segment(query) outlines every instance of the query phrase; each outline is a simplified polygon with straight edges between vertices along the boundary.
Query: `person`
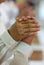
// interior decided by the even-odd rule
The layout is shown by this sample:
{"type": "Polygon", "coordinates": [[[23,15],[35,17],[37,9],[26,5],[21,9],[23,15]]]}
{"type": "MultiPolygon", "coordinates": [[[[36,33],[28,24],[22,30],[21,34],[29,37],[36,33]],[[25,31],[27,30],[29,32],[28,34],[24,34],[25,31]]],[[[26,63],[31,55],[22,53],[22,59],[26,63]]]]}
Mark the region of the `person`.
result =
{"type": "MultiPolygon", "coordinates": [[[[36,19],[35,20],[35,16],[34,18],[32,12],[33,12],[32,7],[33,6],[31,6],[26,3],[25,5],[21,3],[21,4],[16,5],[18,6],[20,10],[20,14],[18,16],[16,20],[16,24],[15,22],[8,30],[5,29],[3,25],[3,28],[2,27],[2,25],[1,27],[0,25],[1,29],[3,29],[4,28],[4,31],[3,32],[0,36],[0,49],[1,47],[0,52],[0,64],[3,65],[28,65],[28,58],[31,54],[33,50],[31,46],[33,44],[31,44],[33,36],[34,35],[38,32],[37,31],[41,30],[40,29],[40,26],[36,19]],[[27,6],[27,10],[26,8],[27,6]],[[20,6],[21,6],[21,7],[20,8],[20,6]],[[29,8],[28,9],[28,7],[29,7],[29,8]],[[30,15],[30,13],[31,13],[31,14],[30,15]],[[31,18],[31,16],[32,16],[32,17],[31,18]]],[[[2,31],[2,30],[1,30],[1,31],[2,31]]]]}
{"type": "Polygon", "coordinates": [[[7,1],[5,0],[5,3],[4,1],[3,3],[4,0],[1,1],[3,2],[1,3],[0,4],[0,12],[1,16],[0,14],[1,18],[1,22],[5,25],[7,29],[14,23],[15,23],[15,19],[17,16],[19,11],[18,8],[13,1],[7,1]],[[15,14],[15,15],[14,16],[14,14],[15,14]],[[3,22],[3,20],[4,20],[4,21],[3,22]]]}

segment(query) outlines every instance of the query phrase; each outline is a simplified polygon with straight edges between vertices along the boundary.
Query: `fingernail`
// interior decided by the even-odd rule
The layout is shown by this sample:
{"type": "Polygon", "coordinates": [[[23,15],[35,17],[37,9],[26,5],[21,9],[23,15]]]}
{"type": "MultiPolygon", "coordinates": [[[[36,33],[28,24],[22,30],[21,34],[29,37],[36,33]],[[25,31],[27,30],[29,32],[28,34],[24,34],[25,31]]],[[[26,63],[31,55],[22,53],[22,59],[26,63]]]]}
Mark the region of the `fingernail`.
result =
{"type": "Polygon", "coordinates": [[[19,19],[19,21],[22,21],[22,19],[19,19]]]}
{"type": "Polygon", "coordinates": [[[32,17],[28,16],[27,15],[27,19],[30,19],[32,17]]]}
{"type": "Polygon", "coordinates": [[[22,16],[23,21],[26,21],[27,19],[28,18],[24,16],[23,18],[22,16]]]}

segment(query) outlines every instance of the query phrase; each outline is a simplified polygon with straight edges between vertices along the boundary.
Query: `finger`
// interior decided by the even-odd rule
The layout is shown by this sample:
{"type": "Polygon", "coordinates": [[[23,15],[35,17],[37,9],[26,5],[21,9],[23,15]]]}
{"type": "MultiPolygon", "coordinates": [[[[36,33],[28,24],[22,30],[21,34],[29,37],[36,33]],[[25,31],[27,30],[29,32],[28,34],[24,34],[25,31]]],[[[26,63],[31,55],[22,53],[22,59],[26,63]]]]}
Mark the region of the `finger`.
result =
{"type": "Polygon", "coordinates": [[[35,23],[35,21],[33,20],[25,20],[27,21],[23,21],[20,23],[25,24],[35,23]]]}
{"type": "Polygon", "coordinates": [[[26,21],[28,19],[24,16],[20,17],[17,17],[16,20],[20,22],[21,21],[26,21]]]}
{"type": "Polygon", "coordinates": [[[20,17],[19,22],[22,22],[22,18],[21,19],[20,17]]]}
{"type": "Polygon", "coordinates": [[[26,29],[24,28],[29,28],[29,25],[27,24],[22,24],[23,28],[26,29]]]}
{"type": "Polygon", "coordinates": [[[23,16],[22,19],[24,21],[28,20],[27,19],[27,17],[23,16]]]}
{"type": "Polygon", "coordinates": [[[31,32],[28,34],[29,36],[37,34],[37,32],[31,32]]]}
{"type": "Polygon", "coordinates": [[[30,19],[28,20],[20,22],[23,24],[27,24],[34,23],[39,24],[34,20],[30,19]]]}
{"type": "Polygon", "coordinates": [[[37,28],[41,26],[39,24],[35,24],[34,22],[34,24],[30,23],[29,25],[28,23],[28,27],[32,28],[36,28],[37,26],[37,28]]]}
{"type": "MultiPolygon", "coordinates": [[[[32,20],[33,20],[33,23],[38,23],[38,20],[34,17],[27,16],[28,20],[32,20]]],[[[31,22],[32,22],[32,21],[31,21],[31,22]]]]}
{"type": "Polygon", "coordinates": [[[36,22],[34,23],[37,23],[38,25],[39,21],[34,17],[31,18],[36,22]]]}
{"type": "Polygon", "coordinates": [[[29,28],[28,24],[25,24],[17,23],[17,26],[16,27],[20,29],[21,28],[25,29],[29,28]]]}
{"type": "Polygon", "coordinates": [[[38,32],[31,32],[23,34],[25,37],[32,36],[30,35],[34,35],[38,32]]]}
{"type": "Polygon", "coordinates": [[[20,18],[22,19],[21,23],[23,24],[27,24],[28,22],[28,21],[27,17],[24,16],[20,18]]]}
{"type": "Polygon", "coordinates": [[[18,28],[24,27],[23,26],[21,23],[17,22],[16,25],[17,29],[18,28]]]}
{"type": "Polygon", "coordinates": [[[20,35],[23,35],[24,33],[24,32],[23,28],[21,28],[17,30],[20,35]]]}
{"type": "Polygon", "coordinates": [[[29,31],[31,32],[35,32],[40,30],[40,28],[30,28],[29,31]]]}
{"type": "Polygon", "coordinates": [[[35,23],[35,20],[29,19],[31,20],[28,20],[29,23],[35,23]]]}
{"type": "Polygon", "coordinates": [[[27,16],[28,21],[29,19],[33,19],[32,18],[31,16],[27,16]]]}
{"type": "Polygon", "coordinates": [[[16,21],[22,24],[28,24],[29,23],[26,19],[24,20],[21,18],[16,21]]]}
{"type": "Polygon", "coordinates": [[[18,29],[18,31],[20,35],[24,35],[26,32],[26,34],[29,33],[29,29],[25,29],[22,28],[18,29]]]}
{"type": "Polygon", "coordinates": [[[17,22],[21,22],[22,20],[22,18],[18,17],[16,19],[17,22]]]}
{"type": "Polygon", "coordinates": [[[40,30],[40,28],[31,28],[27,29],[24,29],[24,33],[35,32],[40,30]]]}
{"type": "Polygon", "coordinates": [[[40,28],[40,25],[39,24],[35,24],[31,23],[29,24],[23,24],[23,27],[24,29],[27,28],[25,29],[30,28],[40,28]]]}

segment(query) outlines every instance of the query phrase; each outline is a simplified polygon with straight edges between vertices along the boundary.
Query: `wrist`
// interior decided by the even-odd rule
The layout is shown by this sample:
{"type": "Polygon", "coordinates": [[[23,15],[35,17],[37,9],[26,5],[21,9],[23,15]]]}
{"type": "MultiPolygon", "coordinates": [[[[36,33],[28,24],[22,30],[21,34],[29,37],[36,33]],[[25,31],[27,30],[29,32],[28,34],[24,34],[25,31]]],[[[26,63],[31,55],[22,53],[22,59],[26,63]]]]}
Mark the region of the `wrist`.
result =
{"type": "Polygon", "coordinates": [[[8,32],[14,40],[19,41],[20,41],[21,37],[18,33],[14,24],[9,30],[8,28],[8,32]]]}
{"type": "Polygon", "coordinates": [[[33,36],[28,36],[30,37],[23,38],[25,39],[21,40],[29,45],[31,45],[32,44],[33,36]]]}

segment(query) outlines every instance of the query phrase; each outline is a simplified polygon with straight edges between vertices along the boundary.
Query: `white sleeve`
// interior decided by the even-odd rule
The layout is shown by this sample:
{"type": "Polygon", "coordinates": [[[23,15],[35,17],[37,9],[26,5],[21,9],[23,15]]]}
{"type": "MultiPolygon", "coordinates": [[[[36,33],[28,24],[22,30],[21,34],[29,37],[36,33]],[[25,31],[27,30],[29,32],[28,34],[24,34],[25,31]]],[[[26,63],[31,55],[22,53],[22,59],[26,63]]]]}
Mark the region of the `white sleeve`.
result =
{"type": "Polygon", "coordinates": [[[21,43],[17,46],[16,50],[21,53],[28,58],[29,57],[30,57],[33,52],[33,50],[32,46],[27,44],[28,43],[23,42],[19,42],[21,43]]]}
{"type": "MultiPolygon", "coordinates": [[[[28,65],[28,57],[31,56],[33,50],[32,50],[32,47],[27,44],[23,42],[20,42],[19,45],[16,47],[15,52],[14,52],[15,54],[14,53],[12,57],[9,58],[9,59],[7,59],[7,61],[5,61],[3,65],[28,65]]],[[[5,43],[5,44],[7,47],[4,48],[4,50],[2,49],[1,53],[0,54],[3,55],[3,51],[5,55],[5,53],[9,46],[10,47],[10,46],[13,47],[15,45],[16,46],[18,44],[15,40],[12,39],[12,38],[6,30],[2,35],[0,35],[0,39],[3,40],[3,43],[5,43]],[[2,53],[2,54],[1,53],[2,53]]],[[[0,57],[1,57],[1,56],[0,57]]]]}
{"type": "Polygon", "coordinates": [[[33,52],[32,47],[23,42],[21,42],[17,47],[14,52],[14,53],[7,61],[2,64],[3,65],[28,65],[28,57],[31,56],[32,52],[33,52]]]}
{"type": "Polygon", "coordinates": [[[28,59],[21,53],[17,51],[16,51],[14,55],[13,55],[7,60],[3,63],[0,65],[28,65],[28,59]]]}
{"type": "Polygon", "coordinates": [[[12,50],[12,48],[17,46],[18,42],[13,39],[5,29],[5,31],[1,31],[4,29],[0,30],[0,31],[4,32],[0,34],[0,59],[4,56],[8,49],[11,48],[12,50]]]}
{"type": "Polygon", "coordinates": [[[5,25],[7,29],[11,27],[11,25],[13,25],[16,21],[16,17],[17,17],[19,13],[19,9],[18,8],[15,4],[14,2],[3,2],[2,4],[1,2],[0,9],[0,13],[1,23],[2,21],[4,25],[5,25]]]}
{"type": "Polygon", "coordinates": [[[10,65],[28,65],[28,59],[32,54],[33,50],[32,46],[30,46],[27,44],[23,42],[19,42],[21,43],[16,47],[15,51],[16,49],[15,56],[11,62],[10,61],[10,65]]]}
{"type": "Polygon", "coordinates": [[[8,31],[5,30],[5,31],[0,37],[7,46],[11,46],[15,45],[15,46],[19,43],[13,39],[8,32],[8,31]]]}

